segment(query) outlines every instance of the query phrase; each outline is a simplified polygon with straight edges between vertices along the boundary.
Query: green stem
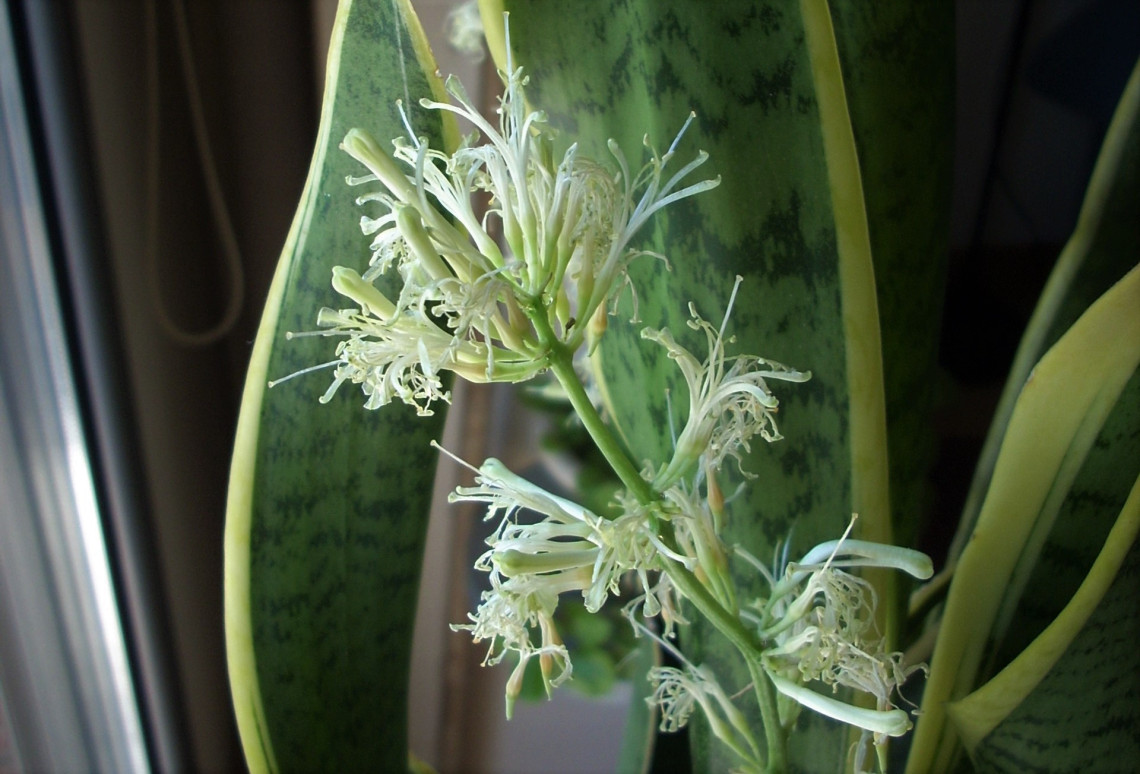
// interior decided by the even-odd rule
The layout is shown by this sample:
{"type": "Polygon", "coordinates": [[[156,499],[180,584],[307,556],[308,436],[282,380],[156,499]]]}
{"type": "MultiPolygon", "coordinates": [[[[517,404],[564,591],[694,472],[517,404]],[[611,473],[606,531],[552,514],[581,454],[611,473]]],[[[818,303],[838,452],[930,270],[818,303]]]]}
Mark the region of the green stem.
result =
{"type": "Polygon", "coordinates": [[[783,772],[787,770],[786,739],[783,728],[780,722],[774,687],[758,657],[745,655],[760,709],[762,722],[765,732],[768,754],[767,771],[772,772],[783,772]]]}
{"type": "MultiPolygon", "coordinates": [[[[763,668],[761,660],[761,644],[755,635],[743,625],[739,618],[722,606],[706,587],[681,563],[662,556],[664,570],[679,592],[738,649],[748,665],[761,713],[768,749],[768,771],[782,771],[786,769],[785,739],[779,720],[774,689],[763,668]]],[[[541,343],[547,348],[549,366],[566,393],[574,409],[596,445],[626,487],[642,505],[648,505],[660,501],[659,495],[643,477],[625,453],[620,443],[600,416],[573,367],[573,351],[557,339],[542,307],[535,305],[529,315],[541,343]]],[[[672,535],[660,534],[661,538],[670,549],[676,549],[672,535]]]]}
{"type": "Polygon", "coordinates": [[[763,667],[761,656],[762,647],[755,635],[743,625],[739,619],[724,609],[692,573],[675,561],[667,561],[664,568],[670,579],[686,599],[723,635],[736,647],[747,663],[760,710],[768,749],[768,771],[774,772],[783,771],[787,769],[785,738],[779,719],[774,688],[763,667]]]}
{"type": "Polygon", "coordinates": [[[557,339],[546,317],[545,308],[531,310],[530,317],[540,341],[547,349],[549,367],[566,393],[572,406],[596,445],[625,486],[641,504],[647,505],[658,499],[650,486],[624,451],[621,444],[603,420],[587,394],[573,366],[573,351],[557,339]]]}

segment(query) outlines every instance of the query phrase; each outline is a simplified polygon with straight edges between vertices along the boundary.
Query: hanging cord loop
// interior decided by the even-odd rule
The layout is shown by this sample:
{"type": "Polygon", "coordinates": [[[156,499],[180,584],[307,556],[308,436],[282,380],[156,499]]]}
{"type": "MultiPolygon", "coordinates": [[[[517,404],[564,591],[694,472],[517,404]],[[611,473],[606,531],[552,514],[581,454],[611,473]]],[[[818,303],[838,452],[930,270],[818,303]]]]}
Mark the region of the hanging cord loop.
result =
{"type": "Polygon", "coordinates": [[[172,319],[161,292],[159,248],[160,219],[161,115],[157,2],[146,2],[147,26],[147,110],[145,258],[151,299],[160,328],[170,339],[186,347],[204,347],[223,339],[234,327],[243,308],[245,287],[240,249],[218,174],[218,169],[209,138],[191,44],[186,11],[182,0],[171,0],[182,75],[187,91],[194,140],[212,217],[221,242],[226,289],[226,305],[218,322],[201,331],[188,331],[172,319]]]}

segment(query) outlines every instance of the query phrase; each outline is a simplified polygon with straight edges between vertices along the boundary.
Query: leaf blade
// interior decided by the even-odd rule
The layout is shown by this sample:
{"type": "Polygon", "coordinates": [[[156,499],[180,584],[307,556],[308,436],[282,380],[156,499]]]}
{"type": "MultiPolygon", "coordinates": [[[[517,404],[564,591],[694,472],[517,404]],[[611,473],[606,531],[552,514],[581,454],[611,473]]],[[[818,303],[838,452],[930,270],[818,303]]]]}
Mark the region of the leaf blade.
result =
{"type": "Polygon", "coordinates": [[[923,713],[918,724],[907,768],[915,772],[948,767],[955,756],[956,744],[945,726],[944,702],[961,697],[972,690],[1008,580],[1039,519],[1051,521],[1057,513],[1048,506],[1051,490],[1066,491],[1076,473],[1074,463],[1084,457],[1140,360],[1140,270],[1138,266],[1097,301],[1041,360],[1019,395],[994,470],[994,475],[970,541],[957,566],[944,613],[923,700],[923,713]]]}
{"type": "MultiPolygon", "coordinates": [[[[332,264],[366,265],[368,252],[345,174],[360,174],[336,145],[351,126],[362,124],[383,137],[404,134],[394,99],[442,94],[417,21],[406,0],[341,2],[334,28],[321,122],[305,190],[274,278],[251,357],[232,461],[226,525],[226,634],[231,686],[248,767],[254,771],[406,767],[406,671],[433,456],[426,440],[438,433],[440,417],[424,424],[397,407],[369,415],[362,408],[363,398],[343,389],[328,406],[317,406],[311,376],[268,390],[266,382],[329,359],[331,349],[318,337],[285,342],[285,332],[312,329],[319,306],[336,302],[328,281],[332,264]]],[[[413,125],[436,142],[455,133],[409,100],[408,109],[413,125]]]]}
{"type": "MultiPolygon", "coordinates": [[[[970,694],[952,703],[948,712],[972,757],[981,742],[1014,713],[1044,681],[1085,628],[1113,585],[1121,578],[1124,565],[1140,531],[1140,478],[1137,479],[1101,551],[1084,582],[1055,620],[1023,651],[995,677],[970,694]]],[[[1088,704],[1084,699],[1093,693],[1084,684],[1061,693],[1068,700],[1070,715],[1077,716],[1085,714],[1072,704],[1088,704]]],[[[1051,736],[1058,741],[1073,735],[1040,728],[1033,736],[1038,742],[1033,748],[1046,745],[1051,736]]],[[[1124,589],[1122,600],[1115,605],[1124,613],[1135,599],[1135,584],[1129,589],[1124,589]]],[[[1104,649],[1082,648],[1077,652],[1091,654],[1080,661],[1104,660],[1104,649]]],[[[1086,673],[1080,664],[1069,664],[1069,672],[1086,673]]],[[[1048,756],[1054,765],[1061,763],[1055,754],[1048,756]]],[[[1080,760],[1087,761],[1091,759],[1080,752],[1080,760]]],[[[1121,754],[1117,748],[1112,754],[1121,754]]],[[[1030,746],[1019,744],[1022,749],[1030,746]]]]}
{"type": "Polygon", "coordinates": [[[1098,155],[1074,232],[1061,252],[1019,346],[979,459],[948,559],[952,564],[961,552],[978,515],[1009,418],[1019,390],[1039,358],[1072,325],[1083,311],[1127,271],[1140,240],[1134,212],[1140,195],[1140,177],[1134,171],[1140,164],[1140,62],[1136,63],[1098,155]]]}

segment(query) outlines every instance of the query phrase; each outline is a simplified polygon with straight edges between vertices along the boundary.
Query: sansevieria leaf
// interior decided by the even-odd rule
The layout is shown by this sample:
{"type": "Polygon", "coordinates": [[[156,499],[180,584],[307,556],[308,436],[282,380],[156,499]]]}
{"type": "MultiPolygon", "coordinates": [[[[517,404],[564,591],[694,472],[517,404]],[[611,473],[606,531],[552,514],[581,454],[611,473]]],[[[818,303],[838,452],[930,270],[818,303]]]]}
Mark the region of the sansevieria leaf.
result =
{"type": "MultiPolygon", "coordinates": [[[[948,702],[961,699],[974,690],[995,637],[994,629],[1007,598],[1019,599],[1018,571],[1027,563],[1032,566],[1088,456],[1118,404],[1134,420],[1135,414],[1128,402],[1140,358],[1140,267],[1136,267],[1100,298],[1043,357],[1022,389],[1012,414],[977,524],[955,570],[923,699],[923,709],[908,762],[909,771],[946,770],[960,753],[958,734],[947,723],[948,702]]],[[[1126,537],[1110,535],[1089,576],[1060,616],[1007,669],[1023,669],[1027,661],[1046,672],[1064,647],[1069,644],[1113,578],[1134,537],[1127,533],[1129,508],[1135,508],[1134,490],[1120,511],[1109,503],[1101,503],[1122,514],[1117,523],[1126,537]],[[1050,658],[1041,656],[1043,638],[1054,641],[1050,658]]],[[[1140,475],[1140,460],[1127,457],[1128,442],[1119,446],[1128,482],[1140,475]]],[[[1014,707],[1018,697],[1006,672],[1006,692],[994,691],[1014,707]]],[[[967,742],[974,743],[983,735],[973,718],[967,742]]],[[[1074,754],[1082,755],[1078,741],[1053,739],[1059,748],[1070,743],[1074,754]]],[[[1035,683],[1019,680],[1025,694],[1035,683]]],[[[1082,759],[1070,759],[1069,764],[1080,769],[1082,759]]],[[[961,707],[955,711],[964,718],[970,714],[961,707]]],[[[1104,690],[1088,683],[1084,690],[1104,690]]],[[[1086,657],[1099,660],[1099,652],[1086,657]]]]}
{"type": "MultiPolygon", "coordinates": [[[[686,402],[684,381],[664,351],[639,338],[640,327],[667,328],[683,345],[702,352],[700,336],[687,328],[690,301],[705,320],[721,321],[736,275],[744,277],[726,333],[735,336],[734,349],[813,371],[811,382],[779,388],[781,442],[755,445],[743,467],[757,478],[731,504],[726,537],[768,562],[781,541],[791,541],[791,554],[841,534],[853,512],[860,513],[859,536],[889,541],[892,528],[888,489],[887,400],[899,406],[901,458],[915,460],[908,445],[926,396],[942,263],[948,153],[945,114],[927,106],[948,104],[950,12],[948,3],[845,3],[833,17],[827,3],[638,1],[582,3],[483,2],[487,30],[501,26],[499,11],[509,10],[514,59],[530,75],[529,97],[581,152],[603,162],[610,158],[605,142],[612,137],[630,159],[644,158],[643,139],[663,154],[692,110],[697,115],[676,151],[681,159],[705,149],[710,160],[701,173],[721,178],[718,188],[677,204],[654,220],[643,245],[666,259],[644,258],[633,265],[630,299],[611,320],[596,357],[608,403],[636,460],[666,460],[686,402]],[[891,343],[893,383],[884,383],[881,336],[899,337],[891,343]],[[883,271],[891,296],[879,291],[878,249],[890,258],[883,271]],[[861,145],[880,143],[900,150],[868,152],[866,168],[861,145]],[[848,90],[844,68],[855,70],[861,94],[848,90]],[[891,329],[880,328],[879,303],[890,312],[891,329]],[[867,180],[892,192],[868,193],[867,180]]],[[[793,767],[816,771],[844,769],[850,742],[846,731],[804,711],[792,746],[793,767]]],[[[730,693],[746,687],[750,678],[734,651],[699,623],[683,634],[688,655],[713,667],[730,693]]],[[[728,754],[698,732],[693,754],[699,770],[724,771],[734,764],[728,754]]],[[[735,565],[737,588],[762,590],[754,569],[735,565]]],[[[734,470],[725,470],[725,492],[735,491],[734,470]]]]}
{"type": "Polygon", "coordinates": [[[978,771],[1097,770],[1115,761],[1132,762],[1140,758],[1140,739],[1136,732],[1140,719],[1140,650],[1136,646],[1140,631],[1137,604],[1140,592],[1140,481],[1138,477],[1088,576],[1057,618],[999,674],[973,693],[950,705],[947,711],[978,771]]]}
{"type": "MultiPolygon", "coordinates": [[[[1096,560],[1128,494],[1140,461],[1140,374],[1134,373],[1105,421],[1067,492],[1054,494],[1059,506],[1052,524],[1042,523],[1021,556],[1004,596],[992,634],[993,650],[979,678],[987,679],[1013,659],[1059,615],[1096,560]]],[[[1133,216],[1140,205],[1140,67],[1135,69],[1104,144],[1083,210],[1082,224],[1063,253],[1051,281],[1053,298],[1048,289],[1036,315],[1040,329],[1051,315],[1051,329],[1029,335],[1028,340],[1044,335],[1043,345],[1052,345],[1090,304],[1135,265],[1140,252],[1140,222],[1133,216]]]]}
{"type": "Polygon", "coordinates": [[[911,771],[947,765],[959,755],[958,739],[982,769],[1018,771],[1043,766],[1078,770],[1111,759],[1132,736],[1117,737],[1116,729],[1135,727],[1138,668],[1130,635],[1140,594],[1129,552],[1128,527],[1140,462],[1140,331],[1136,260],[1140,252],[1140,229],[1135,214],[1140,197],[1140,68],[1134,71],[1105,139],[1075,231],[1057,263],[1019,352],[960,527],[952,584],[925,700],[931,712],[922,719],[911,758],[911,771]],[[1039,364],[1033,361],[1052,346],[1039,364]]]}
{"type": "Polygon", "coordinates": [[[1085,309],[1133,266],[1140,248],[1140,220],[1135,216],[1140,199],[1140,63],[1136,63],[1104,139],[1074,231],[1060,255],[1022,339],[978,463],[949,558],[952,564],[963,548],[978,515],[1011,412],[1022,384],[1041,355],[1070,327],[1085,309]]]}
{"type": "Polygon", "coordinates": [[[276,272],[254,346],[243,399],[231,472],[226,531],[226,633],[231,688],[247,763],[251,771],[397,771],[407,767],[406,718],[407,674],[424,533],[434,465],[429,440],[439,431],[441,417],[420,418],[402,404],[366,412],[360,392],[346,384],[325,406],[316,402],[332,380],[331,370],[305,374],[269,389],[267,383],[332,359],[337,339],[318,337],[287,338],[287,332],[314,331],[319,308],[340,304],[329,283],[334,264],[364,270],[371,255],[347,176],[365,172],[337,147],[349,129],[361,126],[383,142],[406,133],[395,104],[401,100],[416,131],[439,148],[445,135],[439,113],[421,110],[418,99],[443,94],[423,34],[407,0],[342,0],[335,23],[319,132],[304,193],[276,272]]]}

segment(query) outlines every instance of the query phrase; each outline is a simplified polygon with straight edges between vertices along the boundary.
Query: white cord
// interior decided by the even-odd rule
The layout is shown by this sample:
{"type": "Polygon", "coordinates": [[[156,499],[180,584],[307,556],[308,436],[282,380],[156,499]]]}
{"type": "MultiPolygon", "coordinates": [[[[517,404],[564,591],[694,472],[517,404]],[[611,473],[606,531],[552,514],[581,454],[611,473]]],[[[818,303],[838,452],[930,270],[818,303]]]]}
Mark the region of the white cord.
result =
{"type": "Polygon", "coordinates": [[[159,244],[160,223],[161,119],[157,3],[145,2],[147,30],[147,104],[145,257],[152,303],[160,328],[175,342],[188,347],[203,347],[221,340],[233,329],[242,310],[244,295],[243,265],[236,235],[219,179],[217,166],[210,143],[194,61],[185,9],[182,0],[171,0],[183,77],[186,87],[199,166],[203,176],[211,212],[221,242],[227,289],[226,305],[220,321],[202,331],[187,331],[172,320],[162,296],[160,277],[161,266],[159,244]]]}

